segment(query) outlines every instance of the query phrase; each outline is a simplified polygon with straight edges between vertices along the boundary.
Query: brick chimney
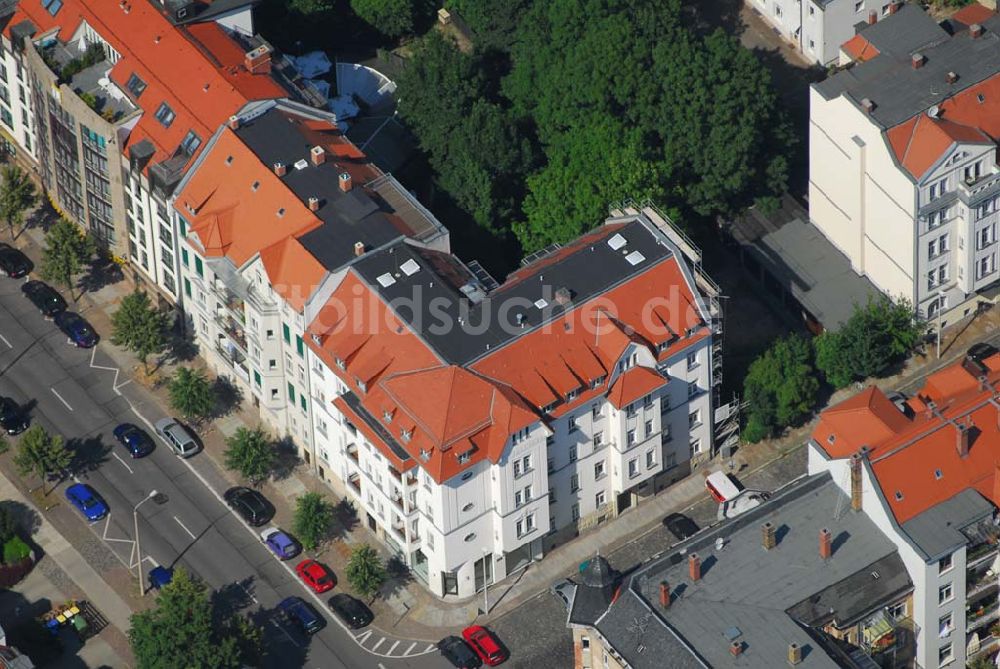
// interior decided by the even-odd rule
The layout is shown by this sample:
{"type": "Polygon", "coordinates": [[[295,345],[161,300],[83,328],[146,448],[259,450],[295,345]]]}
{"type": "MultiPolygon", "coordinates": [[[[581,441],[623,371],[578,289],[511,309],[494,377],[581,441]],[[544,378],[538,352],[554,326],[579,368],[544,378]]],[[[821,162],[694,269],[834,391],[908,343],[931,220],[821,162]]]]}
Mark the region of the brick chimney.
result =
{"type": "Polygon", "coordinates": [[[762,524],[761,528],[762,532],[762,545],[765,550],[770,550],[776,546],[776,529],[772,523],[769,521],[762,524]]]}
{"type": "Polygon", "coordinates": [[[671,592],[669,583],[665,580],[660,582],[659,597],[660,604],[662,608],[669,608],[671,599],[671,592]]]}
{"type": "Polygon", "coordinates": [[[898,10],[901,4],[897,0],[893,0],[889,5],[888,11],[890,15],[895,14],[898,10]]]}
{"type": "Polygon", "coordinates": [[[788,665],[795,666],[801,663],[802,659],[802,649],[797,643],[789,643],[787,654],[788,665]]]}
{"type": "Polygon", "coordinates": [[[339,174],[338,181],[339,186],[341,191],[346,193],[352,191],[352,179],[351,175],[347,172],[343,172],[339,174]]]}
{"type": "Polygon", "coordinates": [[[862,510],[863,499],[862,488],[862,461],[863,457],[861,451],[852,455],[850,461],[850,484],[851,510],[858,511],[862,510]]]}
{"type": "Polygon", "coordinates": [[[948,84],[955,84],[958,80],[958,74],[950,70],[946,75],[945,79],[948,84]]]}
{"type": "Polygon", "coordinates": [[[743,643],[740,641],[733,641],[730,645],[730,652],[733,657],[741,655],[743,651],[743,643]]]}
{"type": "Polygon", "coordinates": [[[955,426],[957,431],[956,436],[956,447],[958,454],[961,458],[967,457],[969,453],[971,437],[971,424],[961,423],[956,423],[955,426]]]}
{"type": "Polygon", "coordinates": [[[861,107],[866,113],[871,114],[877,106],[875,102],[869,98],[863,98],[861,102],[861,107]]]}
{"type": "Polygon", "coordinates": [[[320,146],[313,146],[310,152],[310,155],[312,163],[317,166],[321,165],[325,162],[326,154],[325,150],[320,146]]]}
{"type": "Polygon", "coordinates": [[[868,25],[875,25],[878,20],[878,14],[877,10],[871,10],[868,15],[868,19],[867,21],[868,25]]]}
{"type": "Polygon", "coordinates": [[[238,130],[241,124],[240,117],[236,115],[229,116],[228,124],[229,128],[233,130],[238,130]]]}
{"type": "Polygon", "coordinates": [[[273,165],[273,169],[275,174],[280,177],[285,176],[287,172],[287,167],[284,163],[280,162],[275,162],[273,165]]]}
{"type": "Polygon", "coordinates": [[[689,574],[690,579],[694,582],[701,580],[701,561],[699,555],[696,553],[691,553],[688,558],[689,574]]]}
{"type": "Polygon", "coordinates": [[[310,211],[315,212],[320,208],[320,200],[315,197],[308,197],[308,204],[310,211]]]}
{"type": "Polygon", "coordinates": [[[358,257],[362,256],[365,252],[365,245],[362,241],[357,241],[354,246],[354,256],[358,257]]]}
{"type": "Polygon", "coordinates": [[[268,47],[263,45],[245,53],[244,65],[246,70],[254,74],[263,74],[270,73],[271,69],[271,52],[268,47]]]}
{"type": "Polygon", "coordinates": [[[972,39],[978,39],[983,33],[983,29],[982,25],[978,23],[974,23],[969,26],[969,34],[972,39]]]}
{"type": "Polygon", "coordinates": [[[824,560],[828,560],[832,555],[832,538],[830,530],[827,528],[822,528],[819,532],[819,555],[824,560]]]}
{"type": "Polygon", "coordinates": [[[924,55],[918,52],[912,55],[911,62],[913,69],[920,69],[925,63],[925,59],[924,55]]]}

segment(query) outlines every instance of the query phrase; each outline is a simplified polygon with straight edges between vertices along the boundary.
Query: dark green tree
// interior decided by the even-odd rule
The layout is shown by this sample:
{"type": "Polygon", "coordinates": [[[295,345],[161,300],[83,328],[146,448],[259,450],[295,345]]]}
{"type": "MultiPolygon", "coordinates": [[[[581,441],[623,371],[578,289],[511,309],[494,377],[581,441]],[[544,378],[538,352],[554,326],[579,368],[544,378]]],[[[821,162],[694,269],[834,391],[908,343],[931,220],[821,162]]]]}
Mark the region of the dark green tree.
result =
{"type": "Polygon", "coordinates": [[[508,0],[504,2],[497,2],[493,0],[449,0],[444,4],[449,10],[456,11],[474,33],[476,50],[480,51],[494,49],[507,52],[512,44],[520,22],[531,4],[531,0],[508,0]]]}
{"type": "Polygon", "coordinates": [[[59,474],[60,478],[69,467],[73,458],[73,454],[67,447],[62,437],[58,435],[50,435],[40,426],[36,425],[31,427],[22,434],[19,441],[17,452],[14,457],[14,464],[22,476],[35,475],[41,480],[44,494],[49,494],[44,485],[46,478],[53,474],[59,474]]]}
{"type": "Polygon", "coordinates": [[[810,415],[815,405],[819,385],[813,365],[813,351],[809,340],[796,334],[777,341],[751,364],[744,382],[744,396],[747,403],[747,420],[743,433],[744,440],[753,442],[778,433],[786,427],[794,426],[810,415]]]}
{"type": "Polygon", "coordinates": [[[385,35],[391,38],[397,38],[413,32],[417,0],[350,0],[351,8],[359,17],[385,35]]]}
{"type": "Polygon", "coordinates": [[[239,427],[235,433],[226,440],[225,462],[228,469],[238,472],[252,484],[258,484],[269,476],[273,469],[277,453],[267,434],[260,428],[251,429],[244,427],[239,427]]]}
{"type": "Polygon", "coordinates": [[[305,548],[309,550],[315,550],[328,536],[334,515],[334,508],[322,494],[311,492],[304,494],[297,498],[293,519],[292,530],[305,548]]]}
{"type": "Polygon", "coordinates": [[[144,291],[137,290],[123,298],[117,311],[112,316],[113,333],[112,342],[134,352],[142,363],[146,374],[149,374],[148,357],[164,350],[167,342],[166,335],[168,320],[166,315],[152,305],[148,296],[144,291]]]}
{"type": "Polygon", "coordinates": [[[375,596],[386,579],[386,569],[378,552],[372,547],[366,544],[356,546],[353,550],[346,568],[347,579],[353,589],[364,597],[371,598],[375,596]]]}
{"type": "Polygon", "coordinates": [[[172,408],[187,418],[199,421],[209,418],[215,406],[215,396],[210,382],[202,371],[180,366],[171,379],[169,386],[169,397],[172,408]]]}
{"type": "Polygon", "coordinates": [[[23,226],[25,213],[37,202],[37,194],[34,182],[30,178],[21,168],[13,164],[8,164],[0,168],[0,217],[8,224],[12,239],[17,238],[15,231],[23,226]]]}
{"type": "Polygon", "coordinates": [[[245,666],[259,666],[263,649],[260,629],[243,616],[237,615],[226,617],[213,603],[205,586],[191,578],[182,567],[175,571],[171,582],[159,591],[154,608],[134,614],[128,636],[139,669],[172,669],[179,666],[212,669],[239,669],[245,666]]]}
{"type": "Polygon", "coordinates": [[[46,235],[41,271],[42,277],[60,284],[69,289],[71,297],[76,301],[74,277],[93,256],[95,252],[95,245],[90,236],[82,232],[77,225],[65,218],[60,218],[49,230],[46,235]]]}
{"type": "Polygon", "coordinates": [[[329,11],[333,8],[333,4],[332,0],[288,0],[288,8],[293,11],[298,12],[306,16],[314,16],[323,12],[329,11]]]}

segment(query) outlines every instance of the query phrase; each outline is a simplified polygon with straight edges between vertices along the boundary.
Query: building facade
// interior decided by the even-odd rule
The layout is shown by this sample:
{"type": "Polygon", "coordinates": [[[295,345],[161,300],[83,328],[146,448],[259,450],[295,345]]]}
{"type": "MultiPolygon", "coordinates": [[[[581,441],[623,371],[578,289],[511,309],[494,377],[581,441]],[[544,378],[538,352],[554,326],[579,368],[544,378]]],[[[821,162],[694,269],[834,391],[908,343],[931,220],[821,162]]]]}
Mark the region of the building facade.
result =
{"type": "Polygon", "coordinates": [[[845,70],[810,88],[810,148],[809,215],[813,223],[850,261],[854,271],[867,277],[888,296],[908,298],[921,316],[933,320],[948,312],[943,322],[967,315],[980,299],[992,300],[997,279],[996,213],[1000,183],[996,162],[997,111],[1000,62],[997,15],[976,4],[958,14],[945,29],[914,5],[905,5],[891,16],[861,31],[850,47],[856,61],[845,70]]]}

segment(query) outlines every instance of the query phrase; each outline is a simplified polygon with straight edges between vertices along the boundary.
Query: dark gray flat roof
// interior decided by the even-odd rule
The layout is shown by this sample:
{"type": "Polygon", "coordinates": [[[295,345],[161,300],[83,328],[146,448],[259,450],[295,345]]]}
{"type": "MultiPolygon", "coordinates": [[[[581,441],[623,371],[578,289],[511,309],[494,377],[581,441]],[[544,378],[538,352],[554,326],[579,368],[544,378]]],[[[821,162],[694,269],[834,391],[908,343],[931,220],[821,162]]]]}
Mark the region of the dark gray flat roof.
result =
{"type": "Polygon", "coordinates": [[[1000,17],[994,16],[984,22],[985,32],[979,39],[972,39],[966,30],[951,36],[915,5],[905,4],[894,14],[863,30],[861,34],[880,51],[879,55],[865,62],[856,64],[812,86],[827,100],[845,93],[857,103],[866,98],[876,103],[870,117],[882,127],[889,128],[899,124],[969,87],[1000,73],[1000,17]],[[923,67],[914,69],[911,58],[916,51],[926,58],[923,67]],[[954,71],[959,77],[953,85],[946,82],[946,74],[954,71]]]}
{"type": "Polygon", "coordinates": [[[975,490],[968,488],[945,501],[932,507],[901,525],[902,529],[928,560],[936,560],[960,546],[966,545],[968,538],[961,530],[983,519],[992,517],[994,506],[975,490]]]}
{"type": "MultiPolygon", "coordinates": [[[[839,666],[808,630],[793,619],[786,610],[821,591],[869,569],[872,564],[895,554],[895,547],[863,513],[851,512],[848,498],[825,473],[794,484],[769,502],[678,547],[635,572],[626,584],[632,597],[620,597],[596,626],[635,669],[681,666],[685,644],[712,667],[755,667],[766,669],[785,665],[789,643],[798,643],[804,650],[801,668],[839,666]],[[822,560],[818,551],[820,528],[831,530],[834,551],[830,560],[822,560]],[[761,523],[773,522],[778,538],[778,545],[769,551],[762,547],[761,523]],[[688,574],[687,554],[699,553],[703,578],[693,583],[688,574]],[[675,598],[667,610],[659,606],[659,582],[668,581],[675,598]],[[651,612],[640,636],[636,632],[637,602],[651,612]],[[729,652],[733,636],[744,644],[744,652],[736,658],[729,652]],[[720,551],[714,547],[719,536],[726,542],[720,551]]],[[[858,604],[844,600],[854,611],[858,604]]]]}

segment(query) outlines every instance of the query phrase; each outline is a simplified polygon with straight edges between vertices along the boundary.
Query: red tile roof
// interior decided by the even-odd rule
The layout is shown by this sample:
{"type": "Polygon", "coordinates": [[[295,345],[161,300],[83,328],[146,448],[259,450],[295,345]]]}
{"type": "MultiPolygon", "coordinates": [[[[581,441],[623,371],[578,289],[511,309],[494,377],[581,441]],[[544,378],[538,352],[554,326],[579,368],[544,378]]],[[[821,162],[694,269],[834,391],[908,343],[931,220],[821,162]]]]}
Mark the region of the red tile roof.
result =
{"type": "Polygon", "coordinates": [[[977,2],[973,2],[952,15],[951,20],[961,23],[967,26],[974,24],[981,24],[988,19],[995,15],[995,11],[977,2]]]}
{"type": "MultiPolygon", "coordinates": [[[[978,491],[995,505],[1000,505],[1000,404],[993,403],[994,391],[985,386],[959,362],[928,377],[924,387],[909,402],[910,416],[903,415],[877,388],[871,388],[824,412],[813,435],[816,444],[834,458],[845,458],[867,445],[874,475],[896,520],[903,523],[968,488],[978,491]],[[970,425],[971,447],[964,458],[958,452],[958,430],[956,423],[970,425]],[[933,411],[927,404],[934,401],[933,411]]],[[[1000,382],[1000,354],[986,360],[988,381],[995,386],[1000,382]]]]}
{"type": "Polygon", "coordinates": [[[661,374],[654,370],[643,366],[634,366],[619,376],[608,392],[608,399],[614,407],[620,410],[665,384],[666,380],[661,374]]]}
{"type": "Polygon", "coordinates": [[[867,39],[860,33],[841,45],[841,49],[855,62],[863,62],[879,55],[880,51],[867,39]]]}
{"type": "Polygon", "coordinates": [[[942,114],[940,118],[932,118],[922,113],[887,131],[887,136],[897,159],[906,170],[916,178],[922,177],[947,150],[956,143],[992,143],[991,138],[976,126],[968,125],[950,119],[954,114],[942,114]]]}

